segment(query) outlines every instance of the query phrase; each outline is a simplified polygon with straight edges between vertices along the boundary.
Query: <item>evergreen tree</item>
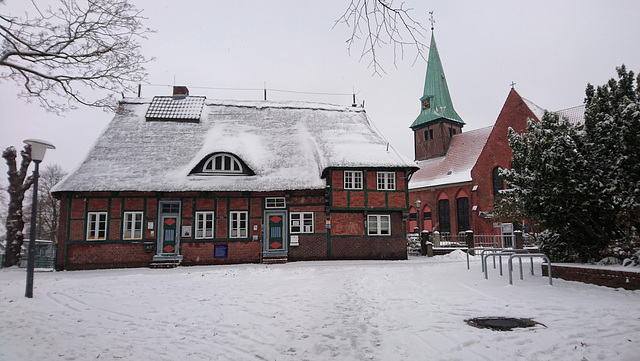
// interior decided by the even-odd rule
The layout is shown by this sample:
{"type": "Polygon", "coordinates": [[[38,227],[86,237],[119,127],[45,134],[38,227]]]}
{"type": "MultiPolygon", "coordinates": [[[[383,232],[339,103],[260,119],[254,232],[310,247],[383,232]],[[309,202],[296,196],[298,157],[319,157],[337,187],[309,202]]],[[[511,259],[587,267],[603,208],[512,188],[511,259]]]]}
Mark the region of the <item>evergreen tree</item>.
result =
{"type": "Polygon", "coordinates": [[[594,166],[590,186],[598,203],[599,208],[606,210],[602,220],[602,226],[611,241],[610,247],[618,256],[629,256],[633,248],[638,248],[638,237],[637,232],[640,228],[640,86],[640,77],[635,79],[632,71],[627,71],[623,65],[617,68],[618,81],[611,79],[605,85],[594,88],[590,83],[587,87],[585,102],[586,106],[584,131],[585,145],[584,153],[592,162],[594,166]]]}
{"type": "Polygon", "coordinates": [[[591,85],[587,85],[585,102],[586,108],[584,125],[573,125],[548,111],[539,122],[529,121],[526,134],[518,134],[510,130],[509,139],[513,154],[513,168],[520,171],[505,170],[502,175],[514,190],[511,196],[518,198],[526,216],[539,221],[541,226],[558,235],[553,237],[546,237],[541,244],[542,251],[549,254],[555,260],[583,262],[597,260],[612,250],[617,252],[617,256],[628,257],[637,252],[640,222],[640,89],[634,83],[633,72],[629,72],[622,66],[617,68],[619,81],[612,79],[606,84],[596,89],[591,85]]]}

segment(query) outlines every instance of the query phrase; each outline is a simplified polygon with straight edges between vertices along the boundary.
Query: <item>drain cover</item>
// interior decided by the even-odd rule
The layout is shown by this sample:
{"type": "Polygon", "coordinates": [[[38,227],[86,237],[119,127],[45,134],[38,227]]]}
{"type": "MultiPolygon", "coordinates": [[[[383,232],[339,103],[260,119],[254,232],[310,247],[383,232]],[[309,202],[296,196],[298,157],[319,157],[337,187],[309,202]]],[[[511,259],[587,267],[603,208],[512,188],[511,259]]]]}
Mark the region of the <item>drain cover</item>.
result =
{"type": "Polygon", "coordinates": [[[521,318],[499,317],[479,317],[475,318],[472,318],[464,320],[468,325],[479,328],[488,328],[493,330],[502,331],[509,331],[515,328],[522,328],[531,327],[538,325],[546,326],[540,323],[528,318],[521,318]]]}

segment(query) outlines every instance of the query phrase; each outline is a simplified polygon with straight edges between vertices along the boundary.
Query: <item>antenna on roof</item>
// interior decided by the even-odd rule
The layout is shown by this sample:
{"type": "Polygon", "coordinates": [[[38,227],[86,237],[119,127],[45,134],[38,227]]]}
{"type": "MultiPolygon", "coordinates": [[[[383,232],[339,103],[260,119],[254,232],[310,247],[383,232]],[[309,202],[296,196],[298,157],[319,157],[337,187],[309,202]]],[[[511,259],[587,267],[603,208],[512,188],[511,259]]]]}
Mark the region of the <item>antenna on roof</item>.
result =
{"type": "Polygon", "coordinates": [[[431,23],[431,29],[433,32],[434,28],[435,20],[434,21],[433,15],[434,11],[433,10],[429,12],[430,16],[429,20],[431,23]]]}
{"type": "Polygon", "coordinates": [[[266,80],[264,83],[264,101],[268,100],[267,99],[267,91],[266,80]]]}
{"type": "Polygon", "coordinates": [[[353,94],[352,92],[353,98],[351,99],[353,99],[352,103],[352,107],[356,107],[357,105],[356,100],[355,89],[353,89],[353,94]]]}

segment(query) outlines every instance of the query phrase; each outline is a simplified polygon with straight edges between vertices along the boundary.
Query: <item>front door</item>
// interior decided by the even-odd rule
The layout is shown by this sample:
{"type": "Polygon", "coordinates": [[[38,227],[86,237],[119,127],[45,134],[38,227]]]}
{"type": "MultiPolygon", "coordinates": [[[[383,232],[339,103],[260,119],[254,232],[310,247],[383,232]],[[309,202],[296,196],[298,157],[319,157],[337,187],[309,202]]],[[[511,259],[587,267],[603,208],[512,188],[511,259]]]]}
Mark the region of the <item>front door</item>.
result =
{"type": "Polygon", "coordinates": [[[180,221],[181,203],[178,201],[159,201],[159,208],[157,234],[157,256],[164,257],[171,257],[180,256],[180,221]]]}
{"type": "Polygon", "coordinates": [[[161,255],[166,256],[175,256],[177,253],[177,247],[176,243],[177,239],[176,235],[177,231],[178,216],[162,216],[161,235],[160,233],[161,241],[161,255]]]}
{"type": "Polygon", "coordinates": [[[288,247],[287,246],[286,217],[286,212],[266,212],[265,215],[266,222],[265,250],[267,253],[272,252],[286,252],[288,247]]]}

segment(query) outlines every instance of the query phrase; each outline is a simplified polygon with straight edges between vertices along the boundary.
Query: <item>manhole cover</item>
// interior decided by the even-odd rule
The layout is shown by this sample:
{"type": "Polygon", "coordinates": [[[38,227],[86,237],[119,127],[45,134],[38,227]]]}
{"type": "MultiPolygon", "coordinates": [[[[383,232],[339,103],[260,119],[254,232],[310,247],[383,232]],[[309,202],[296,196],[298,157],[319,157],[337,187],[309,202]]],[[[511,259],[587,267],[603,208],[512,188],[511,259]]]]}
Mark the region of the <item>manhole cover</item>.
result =
{"type": "Polygon", "coordinates": [[[472,318],[464,320],[468,325],[479,328],[488,328],[493,330],[502,331],[509,331],[515,328],[521,328],[532,327],[538,325],[546,326],[540,323],[528,318],[521,318],[499,317],[479,317],[475,318],[472,318]]]}

